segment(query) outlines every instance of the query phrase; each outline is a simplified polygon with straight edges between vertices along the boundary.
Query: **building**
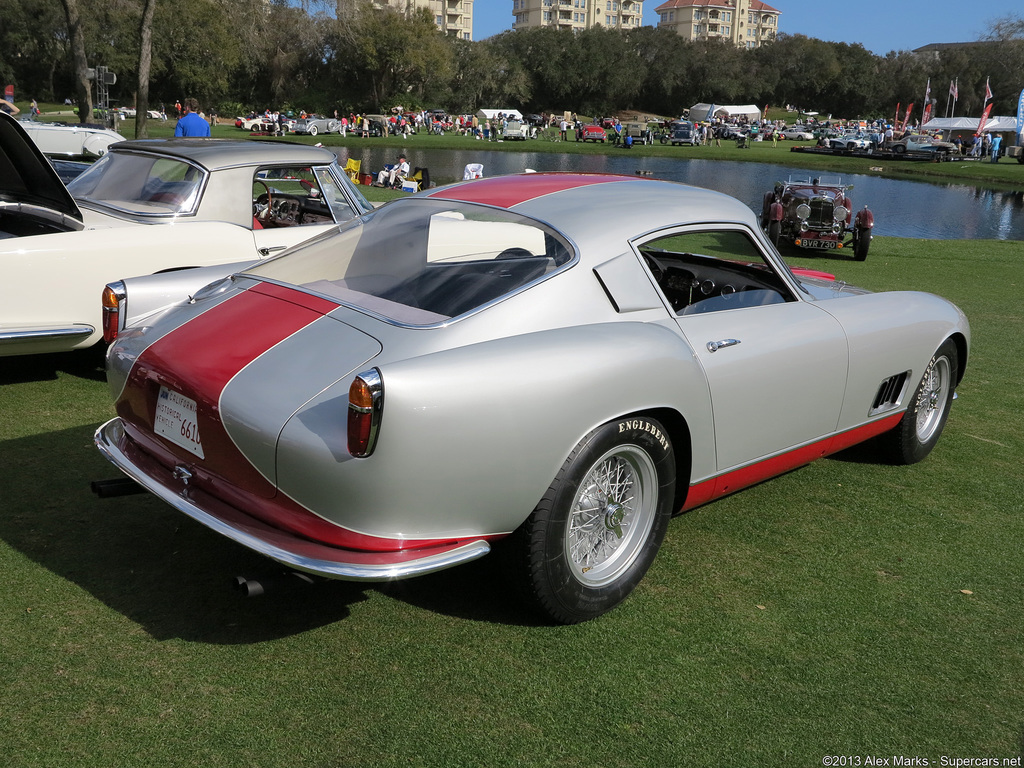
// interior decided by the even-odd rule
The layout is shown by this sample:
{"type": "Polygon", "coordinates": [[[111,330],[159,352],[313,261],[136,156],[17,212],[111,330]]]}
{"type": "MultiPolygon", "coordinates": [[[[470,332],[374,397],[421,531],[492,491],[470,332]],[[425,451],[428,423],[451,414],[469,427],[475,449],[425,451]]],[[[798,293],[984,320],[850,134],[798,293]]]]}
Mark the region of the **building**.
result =
{"type": "Polygon", "coordinates": [[[643,0],[513,0],[514,29],[549,26],[563,29],[582,30],[598,26],[620,29],[634,29],[642,26],[643,0]]]}
{"type": "Polygon", "coordinates": [[[670,29],[689,40],[723,39],[743,48],[755,48],[776,38],[780,11],[759,0],[668,0],[656,8],[659,18],[657,27],[670,29]]]}
{"type": "Polygon", "coordinates": [[[382,5],[386,5],[398,11],[408,13],[417,9],[426,9],[431,13],[439,30],[449,35],[453,35],[466,40],[472,40],[473,20],[473,0],[376,0],[382,5]]]}

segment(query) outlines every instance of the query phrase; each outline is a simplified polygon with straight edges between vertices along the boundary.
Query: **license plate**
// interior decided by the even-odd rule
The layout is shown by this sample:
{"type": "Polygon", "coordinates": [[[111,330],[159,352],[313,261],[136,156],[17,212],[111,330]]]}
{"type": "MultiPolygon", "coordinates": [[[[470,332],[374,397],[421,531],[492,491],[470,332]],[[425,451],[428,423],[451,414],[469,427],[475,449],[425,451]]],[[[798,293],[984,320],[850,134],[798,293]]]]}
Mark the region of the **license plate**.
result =
{"type": "Polygon", "coordinates": [[[823,240],[802,238],[800,242],[801,246],[806,248],[829,249],[835,249],[837,246],[837,242],[832,240],[823,240]]]}
{"type": "Polygon", "coordinates": [[[200,458],[205,458],[197,424],[197,407],[195,401],[161,385],[156,407],[154,422],[154,431],[171,442],[187,450],[200,458]]]}

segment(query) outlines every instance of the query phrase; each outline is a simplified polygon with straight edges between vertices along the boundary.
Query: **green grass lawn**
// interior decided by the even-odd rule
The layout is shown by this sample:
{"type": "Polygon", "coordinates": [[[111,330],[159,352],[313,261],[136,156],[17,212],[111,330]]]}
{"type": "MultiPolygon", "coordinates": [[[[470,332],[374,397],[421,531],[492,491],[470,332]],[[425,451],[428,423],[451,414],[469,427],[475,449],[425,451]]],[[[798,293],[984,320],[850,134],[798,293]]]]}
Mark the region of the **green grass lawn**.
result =
{"type": "MultiPolygon", "coordinates": [[[[943,438],[929,459],[913,467],[886,467],[862,449],[830,458],[676,518],[652,570],[626,604],[598,620],[574,627],[537,626],[507,593],[490,559],[424,578],[377,587],[337,582],[245,601],[230,590],[233,576],[271,571],[271,564],[145,495],[98,501],[89,491],[89,481],[118,475],[92,446],[92,432],[113,413],[96,354],[3,359],[0,365],[0,741],[7,766],[313,767],[366,766],[818,766],[828,756],[940,758],[1019,757],[1024,729],[1024,568],[1024,444],[1021,422],[1024,363],[1024,245],[1016,242],[876,239],[867,262],[793,256],[791,262],[835,272],[843,280],[875,289],[920,289],[955,300],[972,320],[973,354],[943,438]]],[[[790,404],[765,404],[800,411],[799,381],[790,404]]]]}

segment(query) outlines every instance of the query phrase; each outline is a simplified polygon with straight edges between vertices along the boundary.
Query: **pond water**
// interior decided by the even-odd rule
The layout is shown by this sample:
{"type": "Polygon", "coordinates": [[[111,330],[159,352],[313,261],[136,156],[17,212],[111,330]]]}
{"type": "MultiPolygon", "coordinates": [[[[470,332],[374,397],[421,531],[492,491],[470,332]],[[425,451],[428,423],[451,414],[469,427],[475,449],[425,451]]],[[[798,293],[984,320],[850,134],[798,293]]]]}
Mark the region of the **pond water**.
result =
{"type": "MultiPolygon", "coordinates": [[[[405,152],[411,167],[427,167],[436,185],[462,179],[465,164],[482,163],[486,177],[521,172],[528,168],[538,171],[606,172],[631,175],[641,171],[653,177],[705,187],[737,197],[759,214],[764,193],[782,179],[832,175],[822,172],[772,164],[700,160],[698,148],[679,150],[688,154],[687,158],[634,156],[626,150],[615,149],[601,155],[456,150],[417,150],[412,137],[405,152]]],[[[855,185],[849,195],[857,208],[867,204],[875,214],[877,235],[915,238],[1024,240],[1024,191],[1007,192],[962,185],[896,180],[861,174],[843,175],[842,183],[855,185]]],[[[394,148],[338,148],[342,163],[350,156],[361,160],[364,171],[372,171],[394,162],[398,152],[394,148]]],[[[1024,181],[1024,165],[1020,172],[1024,181]]]]}

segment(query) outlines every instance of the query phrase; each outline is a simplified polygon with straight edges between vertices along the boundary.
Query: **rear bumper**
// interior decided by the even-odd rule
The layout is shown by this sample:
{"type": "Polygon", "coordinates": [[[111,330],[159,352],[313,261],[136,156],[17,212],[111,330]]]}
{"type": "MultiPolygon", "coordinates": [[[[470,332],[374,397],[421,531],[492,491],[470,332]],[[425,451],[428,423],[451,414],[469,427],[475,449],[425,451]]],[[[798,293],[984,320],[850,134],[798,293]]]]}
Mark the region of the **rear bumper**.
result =
{"type": "Polygon", "coordinates": [[[346,549],[323,544],[274,528],[201,490],[180,486],[177,490],[171,487],[172,476],[160,463],[147,461],[146,454],[136,448],[124,429],[118,417],[99,427],[93,440],[103,455],[135,482],[181,512],[232,540],[269,558],[295,569],[329,578],[358,581],[384,581],[428,574],[479,558],[491,551],[486,540],[459,541],[437,546],[386,552],[372,552],[346,549]]]}

